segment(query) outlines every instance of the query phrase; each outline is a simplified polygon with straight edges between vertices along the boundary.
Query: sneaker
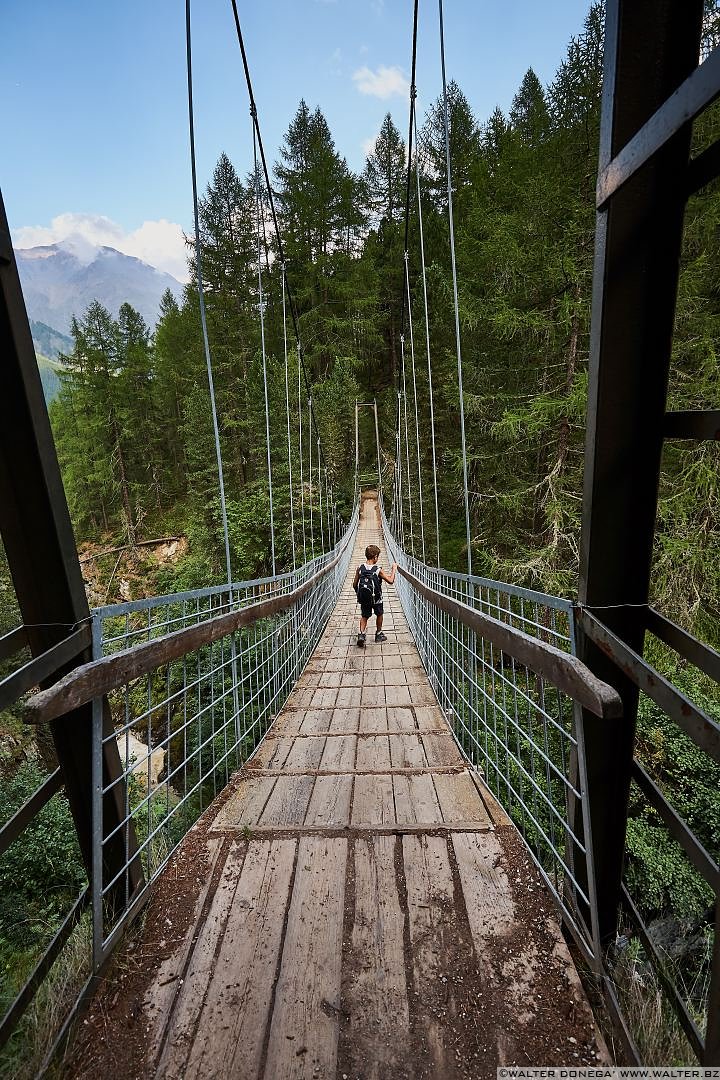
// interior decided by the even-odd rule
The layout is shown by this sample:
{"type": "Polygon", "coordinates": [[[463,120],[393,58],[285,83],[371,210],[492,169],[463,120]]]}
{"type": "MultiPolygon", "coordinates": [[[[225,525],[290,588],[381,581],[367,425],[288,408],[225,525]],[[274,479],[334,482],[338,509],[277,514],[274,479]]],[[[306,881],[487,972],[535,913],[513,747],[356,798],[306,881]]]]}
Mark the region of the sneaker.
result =
{"type": "Polygon", "coordinates": [[[357,636],[357,647],[365,647],[366,635],[367,634],[359,632],[357,636]]]}
{"type": "Polygon", "coordinates": [[[387,641],[386,635],[382,632],[378,632],[375,636],[375,643],[383,642],[387,641]]]}

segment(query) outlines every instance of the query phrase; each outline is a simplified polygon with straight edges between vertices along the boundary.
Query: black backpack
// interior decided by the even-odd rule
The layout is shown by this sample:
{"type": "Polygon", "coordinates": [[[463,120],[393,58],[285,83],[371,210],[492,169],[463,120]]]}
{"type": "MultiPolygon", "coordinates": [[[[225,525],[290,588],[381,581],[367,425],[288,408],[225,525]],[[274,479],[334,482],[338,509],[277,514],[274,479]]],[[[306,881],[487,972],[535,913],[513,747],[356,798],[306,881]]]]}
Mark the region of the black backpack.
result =
{"type": "Polygon", "coordinates": [[[359,566],[359,576],[357,592],[358,601],[367,606],[373,605],[379,601],[381,589],[381,585],[377,570],[377,565],[369,569],[364,565],[359,566]]]}

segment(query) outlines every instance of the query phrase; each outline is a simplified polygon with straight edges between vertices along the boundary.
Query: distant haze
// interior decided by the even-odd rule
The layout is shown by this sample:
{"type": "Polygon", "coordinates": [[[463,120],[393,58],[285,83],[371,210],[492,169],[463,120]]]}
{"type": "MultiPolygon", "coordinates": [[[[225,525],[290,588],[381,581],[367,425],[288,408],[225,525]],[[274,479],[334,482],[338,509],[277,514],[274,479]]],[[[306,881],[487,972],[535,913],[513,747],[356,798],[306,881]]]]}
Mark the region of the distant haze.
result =
{"type": "Polygon", "coordinates": [[[122,253],[111,247],[95,247],[82,238],[69,238],[59,243],[16,250],[18,268],[29,317],[67,335],[70,329],[72,316],[82,316],[91,302],[98,300],[116,317],[122,303],[127,302],[141,313],[152,330],[158,320],[160,299],[168,287],[176,298],[180,298],[183,287],[177,279],[139,259],[122,253]]]}

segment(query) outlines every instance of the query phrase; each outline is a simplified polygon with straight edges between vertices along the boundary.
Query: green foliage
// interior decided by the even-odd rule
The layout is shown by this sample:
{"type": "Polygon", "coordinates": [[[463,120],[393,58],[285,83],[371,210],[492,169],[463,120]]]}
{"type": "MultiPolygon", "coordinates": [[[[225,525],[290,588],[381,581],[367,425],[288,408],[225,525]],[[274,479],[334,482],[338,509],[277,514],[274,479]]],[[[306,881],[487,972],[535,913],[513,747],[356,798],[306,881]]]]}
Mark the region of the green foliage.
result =
{"type": "MultiPolygon", "coordinates": [[[[84,871],[77,844],[74,827],[67,801],[62,795],[56,795],[38,814],[22,835],[22,841],[11,845],[0,862],[0,892],[11,911],[15,903],[33,904],[41,894],[50,904],[65,894],[77,892],[84,879],[84,871]]],[[[45,773],[33,762],[25,762],[11,775],[0,779],[0,820],[5,821],[33,794],[45,778],[45,773]]]]}

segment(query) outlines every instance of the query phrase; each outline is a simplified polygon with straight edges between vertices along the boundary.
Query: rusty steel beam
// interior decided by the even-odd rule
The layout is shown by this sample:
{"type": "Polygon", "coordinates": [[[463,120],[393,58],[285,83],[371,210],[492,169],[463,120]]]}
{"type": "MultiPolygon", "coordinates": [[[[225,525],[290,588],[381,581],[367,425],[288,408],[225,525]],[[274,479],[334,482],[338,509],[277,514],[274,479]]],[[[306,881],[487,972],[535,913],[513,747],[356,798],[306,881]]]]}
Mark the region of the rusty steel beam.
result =
{"type": "MultiPolygon", "coordinates": [[[[717,58],[697,77],[703,0],[607,0],[599,174],[599,205],[596,227],[579,601],[599,615],[614,634],[641,656],[643,648],[655,523],[690,148],[691,126],[678,102],[693,110],[712,99],[720,69],[717,58]],[[688,79],[684,92],[672,98],[688,79]]],[[[619,901],[638,695],[638,688],[579,627],[578,654],[599,678],[615,687],[623,699],[625,720],[608,741],[606,727],[587,711],[585,715],[588,785],[600,937],[607,942],[614,937],[619,901]]]]}

